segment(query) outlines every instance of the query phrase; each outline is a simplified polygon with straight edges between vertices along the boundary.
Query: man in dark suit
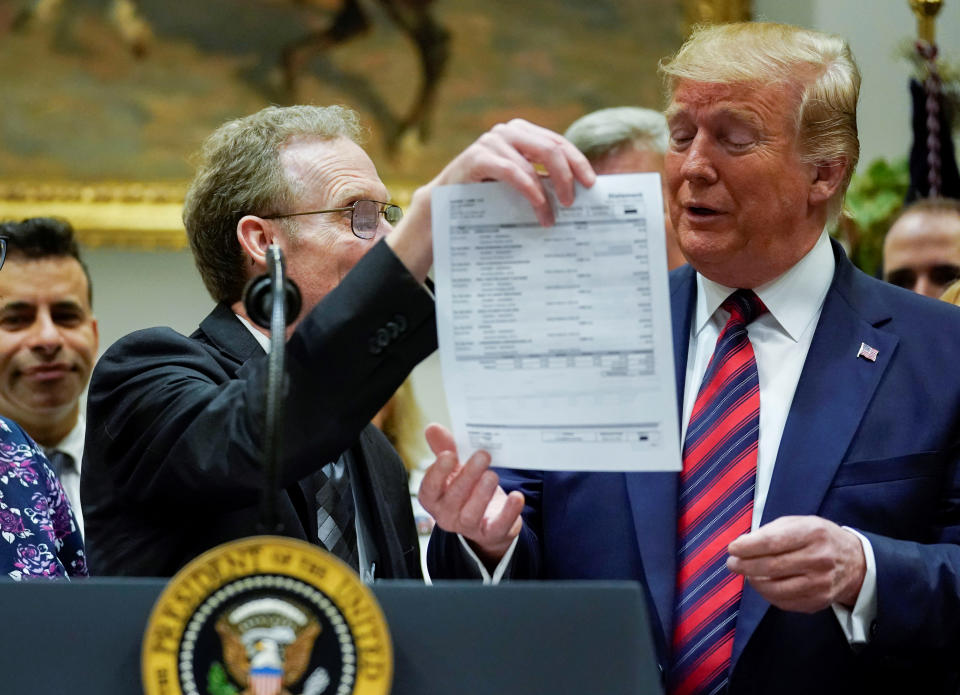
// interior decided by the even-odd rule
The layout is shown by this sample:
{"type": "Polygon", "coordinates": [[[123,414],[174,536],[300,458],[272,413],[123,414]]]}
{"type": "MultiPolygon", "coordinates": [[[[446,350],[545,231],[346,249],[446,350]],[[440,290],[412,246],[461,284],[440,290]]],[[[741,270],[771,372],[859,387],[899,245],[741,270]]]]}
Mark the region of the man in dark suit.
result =
{"type": "Polygon", "coordinates": [[[199,271],[217,306],[189,338],[163,327],[136,332],[115,343],[99,361],[91,381],[82,487],[90,564],[94,573],[169,576],[198,554],[219,543],[260,532],[259,498],[265,483],[260,464],[263,439],[267,336],[248,320],[241,297],[245,282],[265,271],[267,247],[274,242],[284,250],[289,277],[301,288],[304,309],[288,336],[286,362],[290,380],[286,392],[278,515],[284,534],[323,545],[370,577],[420,577],[418,545],[402,463],[381,434],[367,423],[419,361],[436,347],[433,302],[422,283],[431,264],[430,191],[438,184],[501,178],[508,169],[510,182],[528,198],[545,224],[553,220],[546,192],[527,157],[546,164],[566,205],[573,201],[573,180],[589,185],[594,177],[585,158],[558,135],[521,121],[497,126],[460,154],[430,183],[416,192],[406,217],[392,204],[371,160],[357,144],[362,133],[355,114],[344,107],[270,107],[221,127],[205,142],[201,164],[186,198],[184,220],[199,271]]]}
{"type": "Polygon", "coordinates": [[[703,29],[663,66],[671,98],[667,113],[671,139],[665,165],[671,216],[689,266],[671,273],[671,303],[684,450],[682,474],[501,471],[498,479],[481,451],[460,467],[449,432],[434,426],[427,435],[438,459],[426,473],[419,497],[438,522],[427,560],[432,577],[637,579],[646,586],[665,681],[670,693],[853,693],[956,692],[960,639],[960,376],[954,366],[960,311],[869,278],[854,268],[824,229],[837,212],[858,155],[855,114],[860,75],[843,40],[780,25],[743,24],[703,29]]]}

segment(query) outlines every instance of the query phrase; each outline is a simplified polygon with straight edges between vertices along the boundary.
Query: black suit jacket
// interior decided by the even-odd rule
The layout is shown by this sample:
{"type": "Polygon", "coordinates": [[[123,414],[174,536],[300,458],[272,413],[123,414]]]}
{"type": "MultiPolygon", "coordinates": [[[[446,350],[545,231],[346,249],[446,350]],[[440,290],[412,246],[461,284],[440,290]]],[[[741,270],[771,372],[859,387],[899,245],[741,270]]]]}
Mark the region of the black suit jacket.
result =
{"type": "MultiPolygon", "coordinates": [[[[259,501],[264,479],[261,465],[267,362],[262,348],[227,305],[218,305],[189,338],[165,327],[138,331],[114,343],[97,364],[89,390],[86,441],[81,483],[89,564],[93,574],[169,576],[194,557],[221,542],[261,533],[259,501]]],[[[421,577],[418,548],[405,472],[399,457],[379,431],[367,424],[418,362],[437,346],[432,299],[382,242],[372,249],[347,277],[301,321],[287,345],[288,387],[285,402],[282,461],[277,513],[285,535],[316,543],[316,471],[342,454],[353,458],[360,479],[354,481],[366,499],[378,557],[377,577],[421,577]]]]}

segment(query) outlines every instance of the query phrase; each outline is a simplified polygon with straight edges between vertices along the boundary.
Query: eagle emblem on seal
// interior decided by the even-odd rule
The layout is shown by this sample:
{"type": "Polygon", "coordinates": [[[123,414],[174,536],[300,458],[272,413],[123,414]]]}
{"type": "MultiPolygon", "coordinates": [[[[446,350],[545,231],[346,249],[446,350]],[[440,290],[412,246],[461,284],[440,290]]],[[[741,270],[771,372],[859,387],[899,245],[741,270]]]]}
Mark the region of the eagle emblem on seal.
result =
{"type": "MultiPolygon", "coordinates": [[[[293,695],[288,689],[302,678],[309,664],[314,643],[322,628],[311,614],[293,601],[272,597],[263,597],[228,608],[214,625],[220,638],[226,669],[230,676],[242,689],[239,695],[293,695]]],[[[308,678],[303,691],[304,695],[321,695],[329,683],[329,676],[324,669],[318,667],[308,678]]]]}

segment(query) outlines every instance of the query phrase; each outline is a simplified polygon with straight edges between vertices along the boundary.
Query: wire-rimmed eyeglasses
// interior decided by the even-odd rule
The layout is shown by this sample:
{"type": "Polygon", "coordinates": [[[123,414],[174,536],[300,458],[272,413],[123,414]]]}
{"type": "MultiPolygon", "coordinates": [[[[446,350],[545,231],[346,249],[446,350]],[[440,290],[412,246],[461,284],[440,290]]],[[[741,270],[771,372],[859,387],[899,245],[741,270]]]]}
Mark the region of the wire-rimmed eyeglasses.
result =
{"type": "Polygon", "coordinates": [[[399,222],[403,215],[402,209],[395,204],[364,199],[356,201],[350,206],[327,209],[284,214],[277,214],[260,216],[264,219],[276,219],[308,215],[351,211],[351,226],[353,234],[360,239],[368,240],[374,237],[379,226],[381,214],[391,225],[399,222]]]}
{"type": "Polygon", "coordinates": [[[3,265],[7,254],[9,236],[0,235],[0,269],[3,265]]]}

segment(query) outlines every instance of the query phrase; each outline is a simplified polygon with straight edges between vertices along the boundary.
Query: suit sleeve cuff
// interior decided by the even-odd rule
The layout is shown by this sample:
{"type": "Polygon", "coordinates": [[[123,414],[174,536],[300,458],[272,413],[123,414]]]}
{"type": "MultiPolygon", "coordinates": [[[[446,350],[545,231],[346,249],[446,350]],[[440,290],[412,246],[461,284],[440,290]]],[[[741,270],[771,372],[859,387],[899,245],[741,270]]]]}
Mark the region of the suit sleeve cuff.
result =
{"type": "Polygon", "coordinates": [[[458,534],[461,545],[465,553],[475,565],[484,585],[494,585],[499,584],[508,568],[518,541],[519,536],[515,537],[513,541],[491,575],[484,564],[479,558],[462,535],[458,534]]]}
{"type": "MultiPolygon", "coordinates": [[[[385,241],[381,240],[376,246],[383,246],[384,253],[388,253],[394,260],[394,261],[402,266],[405,273],[410,275],[410,271],[394,251],[385,241]]],[[[435,289],[435,284],[431,277],[428,276],[420,285],[429,296],[431,300],[436,300],[435,289]]]]}
{"type": "Polygon", "coordinates": [[[857,536],[862,544],[866,565],[866,570],[863,582],[856,602],[852,610],[838,604],[833,604],[832,608],[848,641],[852,645],[860,645],[865,644],[869,641],[870,627],[877,615],[876,563],[872,545],[866,537],[854,529],[847,527],[843,527],[857,536]]]}

